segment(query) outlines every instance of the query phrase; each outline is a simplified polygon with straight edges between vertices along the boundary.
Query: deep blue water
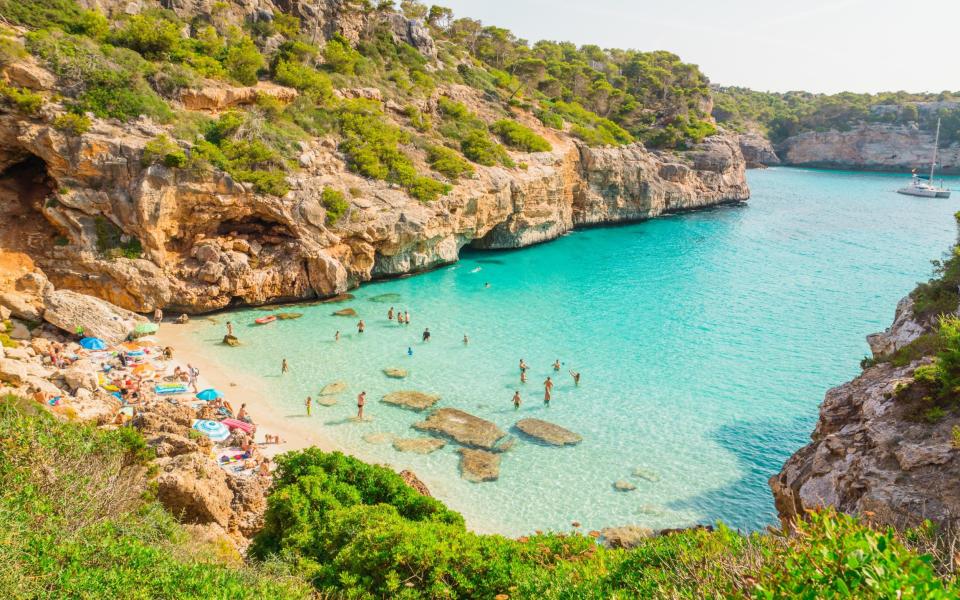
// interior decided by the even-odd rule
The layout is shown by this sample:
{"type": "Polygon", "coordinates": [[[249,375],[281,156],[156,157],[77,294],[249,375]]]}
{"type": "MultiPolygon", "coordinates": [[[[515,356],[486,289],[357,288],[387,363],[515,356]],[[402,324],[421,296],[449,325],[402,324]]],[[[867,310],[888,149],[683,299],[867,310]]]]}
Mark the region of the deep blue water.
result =
{"type": "MultiPolygon", "coordinates": [[[[224,365],[259,375],[270,388],[279,415],[300,414],[303,398],[335,379],[350,384],[336,407],[315,407],[309,424],[367,459],[414,469],[441,499],[461,511],[475,528],[517,535],[537,529],[567,530],[575,519],[587,529],[631,522],[656,528],[722,520],[738,528],[757,529],[776,521],[766,479],[810,437],[825,390],[855,376],[868,349],[863,336],[889,325],[897,301],[930,273],[930,259],[940,258],[954,239],[957,200],[916,199],[892,193],[904,176],[782,169],[749,172],[753,197],[748,204],[663,218],[635,225],[577,231],[551,243],[511,252],[466,253],[458,264],[414,277],[363,286],[349,304],[311,306],[303,319],[238,330],[248,345],[236,349],[210,344],[210,354],[224,365]],[[585,441],[574,448],[550,448],[521,439],[503,456],[500,480],[476,485],[460,479],[454,444],[428,456],[406,454],[361,439],[372,431],[418,437],[409,426],[421,415],[376,402],[383,394],[402,388],[441,394],[441,406],[459,407],[509,429],[518,418],[537,416],[581,433],[585,441]],[[366,389],[371,422],[352,423],[355,395],[366,389]],[[356,334],[355,320],[330,315],[343,305],[355,308],[369,325],[363,337],[356,334]],[[411,311],[413,325],[401,328],[384,318],[389,306],[411,311]],[[545,408],[542,383],[547,375],[557,376],[553,402],[545,408]],[[380,370],[393,365],[411,371],[406,381],[387,379],[380,370]],[[517,364],[521,357],[531,365],[530,382],[520,385],[517,364]],[[280,356],[288,357],[294,372],[280,379],[277,374],[280,356]],[[616,492],[611,485],[622,478],[638,486],[633,492],[616,492]],[[510,401],[515,389],[522,391],[523,407],[516,413],[510,401]],[[582,372],[581,386],[573,387],[568,368],[582,372]],[[420,342],[423,327],[431,328],[432,342],[420,342]],[[555,375],[549,365],[559,357],[563,370],[555,375]]],[[[222,325],[205,324],[194,331],[205,344],[222,336],[222,325]]],[[[265,313],[249,309],[230,316],[244,325],[265,313]]]]}

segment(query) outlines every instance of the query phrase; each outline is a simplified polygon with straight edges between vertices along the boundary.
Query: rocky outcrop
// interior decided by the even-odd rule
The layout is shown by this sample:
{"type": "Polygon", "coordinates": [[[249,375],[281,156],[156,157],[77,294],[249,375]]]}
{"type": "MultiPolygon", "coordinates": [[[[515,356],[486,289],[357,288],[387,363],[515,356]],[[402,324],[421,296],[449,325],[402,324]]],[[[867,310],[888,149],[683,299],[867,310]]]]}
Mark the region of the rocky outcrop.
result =
{"type": "Polygon", "coordinates": [[[175,515],[185,522],[198,523],[216,523],[225,529],[230,525],[232,494],[229,486],[227,474],[208,459],[198,454],[187,454],[160,461],[162,473],[157,479],[157,496],[160,502],[175,515]]]}
{"type": "MultiPolygon", "coordinates": [[[[960,418],[951,412],[932,420],[924,417],[928,404],[901,391],[912,381],[914,368],[930,359],[923,359],[898,368],[884,362],[867,369],[856,379],[828,391],[820,410],[820,416],[810,443],[791,456],[780,472],[769,480],[780,517],[787,520],[803,515],[806,510],[822,506],[832,506],[847,513],[869,513],[872,520],[899,526],[913,526],[925,519],[955,526],[960,515],[960,494],[954,484],[960,476],[960,451],[954,445],[953,431],[960,423],[960,418]]],[[[906,298],[898,307],[895,325],[885,332],[871,337],[871,347],[878,358],[886,355],[918,336],[931,330],[913,321],[910,301],[906,298]]]]}
{"type": "MultiPolygon", "coordinates": [[[[934,132],[920,129],[914,124],[906,125],[893,125],[877,123],[863,123],[845,131],[807,132],[788,138],[777,145],[777,153],[782,162],[789,165],[865,170],[909,171],[915,168],[928,169],[934,142],[934,132]]],[[[939,148],[938,159],[944,172],[951,173],[960,172],[960,144],[939,148]]]]}
{"type": "Polygon", "coordinates": [[[399,391],[386,394],[381,400],[385,403],[420,411],[430,408],[440,400],[439,396],[416,391],[399,391]]]}
{"type": "Polygon", "coordinates": [[[879,358],[890,355],[913,341],[930,330],[930,323],[922,322],[915,316],[913,310],[914,302],[911,296],[906,296],[898,303],[893,324],[884,331],[866,336],[874,358],[879,358]]]}
{"type": "Polygon", "coordinates": [[[455,408],[442,408],[431,413],[425,421],[416,423],[412,426],[416,429],[449,437],[462,445],[490,450],[494,449],[506,434],[493,423],[455,408]]]}
{"type": "Polygon", "coordinates": [[[97,298],[68,290],[56,290],[45,296],[44,320],[61,329],[70,332],[75,331],[82,326],[84,335],[100,338],[110,344],[115,344],[125,340],[138,323],[147,321],[143,317],[134,313],[117,307],[97,298]]]}
{"type": "Polygon", "coordinates": [[[239,87],[216,84],[194,89],[183,89],[180,93],[180,100],[184,107],[190,110],[199,111],[218,112],[239,106],[254,104],[262,97],[272,98],[284,103],[292,102],[298,95],[297,90],[267,82],[259,82],[254,86],[239,87]]]}
{"type": "Polygon", "coordinates": [[[522,419],[515,424],[516,428],[525,434],[538,440],[554,446],[575,445],[582,441],[582,437],[576,433],[554,424],[538,419],[529,418],[522,419]]]}
{"type": "Polygon", "coordinates": [[[745,161],[746,168],[762,168],[777,165],[781,163],[770,141],[765,137],[759,134],[753,133],[740,134],[738,139],[740,149],[745,161]]]}
{"type": "Polygon", "coordinates": [[[428,487],[416,476],[416,474],[409,470],[402,470],[399,474],[406,484],[423,496],[432,497],[428,487]]]}
{"type": "Polygon", "coordinates": [[[603,541],[608,547],[615,548],[629,549],[635,547],[654,535],[654,531],[648,528],[634,525],[605,528],[601,530],[601,537],[603,541]]]}

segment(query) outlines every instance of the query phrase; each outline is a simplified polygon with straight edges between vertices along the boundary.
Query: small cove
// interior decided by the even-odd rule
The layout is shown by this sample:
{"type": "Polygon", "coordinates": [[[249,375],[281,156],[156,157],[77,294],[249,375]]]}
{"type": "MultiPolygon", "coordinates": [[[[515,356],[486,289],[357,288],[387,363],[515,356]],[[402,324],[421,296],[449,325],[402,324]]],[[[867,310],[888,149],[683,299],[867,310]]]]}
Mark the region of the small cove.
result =
{"type": "Polygon", "coordinates": [[[302,318],[255,327],[253,320],[268,313],[252,308],[193,321],[188,333],[206,355],[228,371],[241,372],[264,383],[277,417],[303,420],[303,399],[338,379],[348,384],[335,406],[314,406],[309,422],[339,445],[367,459],[414,470],[440,499],[463,513],[473,528],[518,536],[539,529],[567,530],[577,520],[587,529],[630,523],[659,528],[720,520],[743,529],[758,529],[776,520],[766,481],[790,454],[808,440],[825,390],[857,375],[859,359],[869,351],[863,337],[890,324],[896,302],[930,272],[929,260],[940,257],[955,237],[955,200],[914,199],[893,193],[904,175],[772,169],[749,172],[753,197],[747,205],[672,216],[633,225],[577,231],[551,243],[517,251],[464,253],[461,262],[419,276],[363,285],[351,301],[281,309],[305,313],[302,318]],[[426,416],[378,401],[384,394],[405,388],[440,395],[440,403],[491,420],[519,440],[503,457],[499,481],[477,484],[460,479],[455,444],[428,455],[395,452],[390,444],[371,444],[362,438],[377,433],[419,438],[410,425],[426,416]],[[573,430],[585,439],[576,447],[556,448],[529,442],[512,428],[517,419],[540,418],[573,430]],[[245,345],[233,349],[218,344],[228,318],[245,345]],[[369,422],[354,424],[355,395],[367,390],[369,422]],[[404,327],[385,320],[389,306],[411,312],[412,325],[404,327]],[[351,307],[368,323],[364,335],[356,334],[356,318],[334,316],[334,310],[351,307]],[[551,406],[543,406],[543,383],[548,374],[556,380],[551,406]],[[529,382],[521,385],[517,365],[521,357],[530,365],[529,382]],[[382,371],[393,366],[410,372],[405,380],[387,378],[382,371]],[[637,487],[633,492],[617,492],[612,483],[623,478],[637,487]],[[280,358],[287,357],[293,372],[280,377],[280,358]],[[568,369],[583,373],[580,387],[573,385],[568,369]],[[516,389],[524,401],[518,412],[510,401],[516,389]],[[430,327],[432,341],[421,343],[423,327],[430,327]],[[555,374],[550,365],[559,358],[564,367],[555,374]]]}

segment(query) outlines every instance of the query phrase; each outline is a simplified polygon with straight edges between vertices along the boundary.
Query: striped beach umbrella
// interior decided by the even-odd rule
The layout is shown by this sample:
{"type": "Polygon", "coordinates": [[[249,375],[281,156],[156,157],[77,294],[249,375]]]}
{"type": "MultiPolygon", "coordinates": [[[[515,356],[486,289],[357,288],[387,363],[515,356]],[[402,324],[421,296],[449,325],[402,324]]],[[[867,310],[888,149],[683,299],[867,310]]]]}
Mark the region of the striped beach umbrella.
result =
{"type": "Polygon", "coordinates": [[[222,441],[226,439],[230,436],[230,431],[228,427],[217,421],[209,420],[196,420],[192,428],[207,436],[214,441],[222,441]]]}

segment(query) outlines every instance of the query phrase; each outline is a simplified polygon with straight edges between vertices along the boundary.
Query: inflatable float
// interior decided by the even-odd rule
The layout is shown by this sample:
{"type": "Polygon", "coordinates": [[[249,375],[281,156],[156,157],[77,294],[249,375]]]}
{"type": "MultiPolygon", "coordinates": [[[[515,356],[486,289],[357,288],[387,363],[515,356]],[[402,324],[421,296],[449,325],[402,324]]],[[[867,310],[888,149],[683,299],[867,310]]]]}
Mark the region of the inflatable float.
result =
{"type": "Polygon", "coordinates": [[[255,319],[255,323],[259,325],[267,324],[276,321],[277,317],[274,315],[267,315],[269,316],[262,317],[255,319]]]}

